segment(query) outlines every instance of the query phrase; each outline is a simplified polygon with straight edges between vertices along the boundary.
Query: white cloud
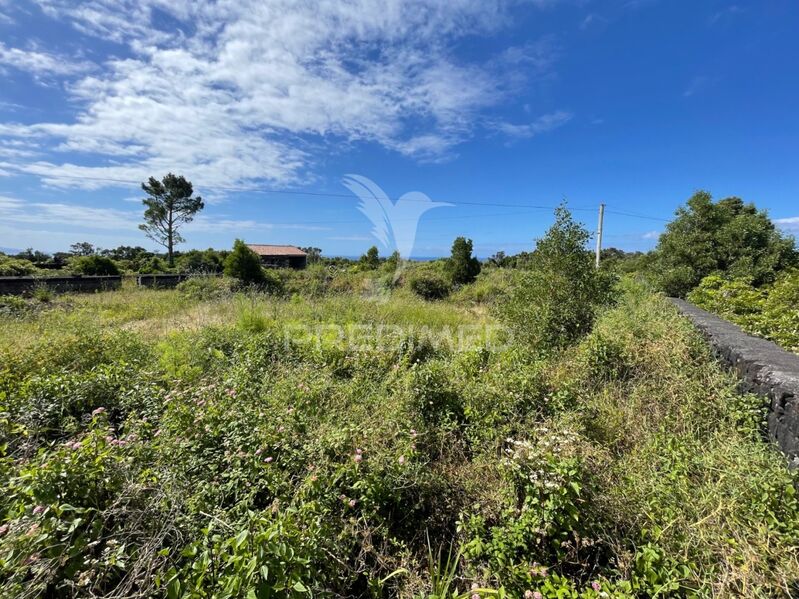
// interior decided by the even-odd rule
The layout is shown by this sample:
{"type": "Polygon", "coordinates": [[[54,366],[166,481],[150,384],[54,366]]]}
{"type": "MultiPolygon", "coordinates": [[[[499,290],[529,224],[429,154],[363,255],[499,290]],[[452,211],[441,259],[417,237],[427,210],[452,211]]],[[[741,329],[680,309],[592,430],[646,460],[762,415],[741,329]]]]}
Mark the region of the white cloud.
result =
{"type": "Polygon", "coordinates": [[[373,241],[375,237],[366,236],[352,235],[350,236],[334,236],[325,238],[329,240],[342,241],[373,241]]]}
{"type": "Polygon", "coordinates": [[[504,122],[498,122],[493,125],[500,132],[514,138],[529,138],[545,132],[553,130],[569,122],[574,117],[571,113],[564,111],[556,111],[556,112],[545,114],[530,123],[522,124],[515,124],[504,122]]]}
{"type": "Polygon", "coordinates": [[[660,232],[658,231],[653,230],[645,233],[641,236],[643,239],[650,240],[655,240],[659,238],[660,236],[660,232]]]}
{"type": "Polygon", "coordinates": [[[789,217],[785,218],[775,219],[772,221],[780,228],[789,231],[794,231],[799,232],[799,215],[794,217],[789,217]]]}
{"type": "Polygon", "coordinates": [[[731,21],[734,17],[736,15],[744,12],[740,6],[733,4],[718,11],[712,14],[709,20],[710,25],[715,25],[719,23],[727,22],[731,21]]]}
{"type": "MultiPolygon", "coordinates": [[[[31,151],[71,152],[70,161],[59,160],[57,154],[35,161],[8,158],[1,169],[37,175],[50,185],[93,189],[113,184],[102,179],[136,181],[172,170],[188,176],[197,186],[251,185],[263,180],[285,184],[305,180],[315,152],[326,144],[372,141],[410,157],[437,160],[450,154],[454,146],[470,136],[483,110],[500,103],[508,92],[508,81],[523,71],[536,76],[551,63],[547,44],[511,49],[496,60],[505,63],[505,70],[455,60],[450,47],[463,36],[491,32],[508,23],[503,0],[345,0],[313,4],[282,0],[266,3],[256,0],[95,0],[79,3],[63,0],[37,0],[47,14],[69,22],[84,33],[128,45],[133,57],[108,59],[102,72],[85,76],[68,88],[81,108],[74,122],[44,122],[31,125],[11,124],[0,125],[0,135],[26,140],[31,151]]],[[[515,129],[517,135],[528,136],[563,123],[542,121],[515,129]]]]}
{"type": "MultiPolygon", "coordinates": [[[[142,221],[142,211],[122,210],[112,208],[94,207],[76,204],[60,203],[27,202],[12,197],[0,196],[0,222],[7,224],[19,224],[42,225],[46,223],[58,223],[59,227],[98,231],[116,231],[122,233],[138,231],[138,226],[142,221]]],[[[184,231],[199,233],[250,231],[295,230],[320,231],[330,230],[332,227],[287,223],[273,223],[250,220],[229,219],[221,215],[199,214],[192,222],[185,225],[184,231]]]]}
{"type": "Polygon", "coordinates": [[[0,41],[0,64],[19,70],[28,72],[37,77],[50,76],[64,76],[75,75],[87,72],[93,68],[93,64],[79,60],[71,60],[66,57],[36,50],[25,50],[18,48],[9,47],[0,41]]]}

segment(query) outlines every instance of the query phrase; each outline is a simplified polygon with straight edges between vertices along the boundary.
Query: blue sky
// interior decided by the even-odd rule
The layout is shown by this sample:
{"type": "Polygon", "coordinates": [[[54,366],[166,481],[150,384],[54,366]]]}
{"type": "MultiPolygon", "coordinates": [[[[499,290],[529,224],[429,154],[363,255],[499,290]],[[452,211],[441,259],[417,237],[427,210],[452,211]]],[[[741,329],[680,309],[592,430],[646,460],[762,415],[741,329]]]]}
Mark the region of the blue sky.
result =
{"type": "Polygon", "coordinates": [[[326,255],[358,255],[375,242],[370,223],[341,179],[350,173],[370,178],[392,198],[414,191],[453,205],[428,211],[420,219],[414,255],[446,255],[455,235],[471,236],[479,256],[528,249],[553,220],[550,208],[565,199],[592,231],[599,202],[608,204],[605,244],[630,250],[651,248],[676,207],[701,187],[719,198],[735,194],[766,209],[785,231],[799,231],[799,4],[794,1],[572,0],[389,0],[322,2],[223,0],[0,0],[0,247],[60,250],[84,239],[106,248],[122,244],[155,247],[137,228],[142,212],[137,182],[172,171],[187,176],[208,202],[201,216],[184,230],[185,248],[230,247],[237,236],[251,242],[319,246],[326,255]]]}

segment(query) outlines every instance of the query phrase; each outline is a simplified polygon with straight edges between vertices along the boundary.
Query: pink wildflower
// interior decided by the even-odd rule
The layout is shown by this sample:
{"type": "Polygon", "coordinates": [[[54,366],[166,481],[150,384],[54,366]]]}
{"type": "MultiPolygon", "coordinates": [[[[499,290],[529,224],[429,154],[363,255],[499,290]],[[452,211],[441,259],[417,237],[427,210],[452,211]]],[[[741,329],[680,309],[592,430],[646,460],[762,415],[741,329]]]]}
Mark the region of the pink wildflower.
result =
{"type": "Polygon", "coordinates": [[[256,450],[255,453],[256,456],[260,456],[262,452],[262,449],[260,448],[256,450]]]}
{"type": "Polygon", "coordinates": [[[348,504],[350,508],[354,508],[357,504],[357,500],[353,499],[349,500],[348,504]]]}
{"type": "Polygon", "coordinates": [[[471,595],[471,599],[480,599],[480,595],[478,593],[474,593],[471,595]]]}
{"type": "Polygon", "coordinates": [[[273,461],[273,457],[269,456],[270,457],[266,457],[264,461],[267,463],[271,463],[273,461]]]}
{"type": "Polygon", "coordinates": [[[474,590],[478,589],[479,587],[478,583],[474,582],[471,585],[471,589],[474,590]]]}
{"type": "Polygon", "coordinates": [[[415,429],[411,429],[410,432],[411,437],[414,438],[417,436],[417,431],[415,429]]]}
{"type": "Polygon", "coordinates": [[[231,388],[227,390],[227,394],[231,397],[235,398],[237,393],[236,390],[231,388]]]}
{"type": "Polygon", "coordinates": [[[525,591],[524,596],[525,599],[533,599],[533,592],[529,589],[525,591]]]}
{"type": "Polygon", "coordinates": [[[539,592],[537,591],[533,593],[533,599],[543,599],[543,595],[539,592]]]}
{"type": "Polygon", "coordinates": [[[591,584],[592,589],[596,592],[598,592],[601,590],[601,586],[599,582],[595,581],[594,580],[591,584]]]}
{"type": "Polygon", "coordinates": [[[5,535],[8,531],[9,530],[9,526],[5,524],[1,526],[0,527],[0,537],[5,535]]]}
{"type": "Polygon", "coordinates": [[[361,454],[356,453],[353,458],[355,462],[355,463],[359,463],[362,461],[363,457],[361,454]]]}
{"type": "Polygon", "coordinates": [[[404,456],[400,456],[398,459],[399,464],[402,465],[405,463],[405,458],[404,456]]]}
{"type": "Polygon", "coordinates": [[[45,511],[45,506],[41,505],[38,505],[33,509],[32,514],[37,515],[45,511]]]}
{"type": "Polygon", "coordinates": [[[99,407],[92,411],[91,415],[94,417],[98,416],[106,411],[104,407],[99,407]]]}
{"type": "Polygon", "coordinates": [[[363,452],[363,450],[359,448],[358,447],[355,451],[356,454],[361,455],[363,452]]]}

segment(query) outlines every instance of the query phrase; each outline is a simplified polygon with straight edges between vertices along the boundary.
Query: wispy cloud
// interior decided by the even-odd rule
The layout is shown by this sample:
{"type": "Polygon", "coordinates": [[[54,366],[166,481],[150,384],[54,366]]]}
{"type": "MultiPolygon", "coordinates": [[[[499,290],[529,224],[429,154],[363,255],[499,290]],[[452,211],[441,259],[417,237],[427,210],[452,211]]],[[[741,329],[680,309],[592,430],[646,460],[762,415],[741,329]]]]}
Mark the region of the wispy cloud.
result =
{"type": "Polygon", "coordinates": [[[0,65],[31,73],[34,77],[41,78],[47,76],[67,76],[85,73],[95,67],[91,63],[80,60],[76,60],[42,51],[34,50],[25,50],[8,46],[0,41],[0,65]]]}
{"type": "Polygon", "coordinates": [[[594,13],[589,13],[591,14],[586,15],[580,23],[579,28],[584,31],[594,27],[606,25],[608,23],[608,19],[598,14],[594,13]]]}
{"type": "Polygon", "coordinates": [[[703,75],[699,75],[692,78],[691,80],[683,92],[683,97],[689,98],[705,90],[713,84],[715,80],[709,77],[703,75]]]}
{"type": "MultiPolygon", "coordinates": [[[[113,184],[102,179],[139,180],[171,169],[183,173],[199,186],[251,185],[263,180],[287,184],[303,180],[314,160],[311,148],[326,143],[370,141],[407,156],[437,161],[452,153],[455,146],[472,135],[483,111],[503,101],[516,76],[535,76],[551,62],[547,44],[511,49],[498,59],[506,68],[456,59],[452,48],[462,37],[493,32],[509,23],[503,0],[456,0],[443,4],[437,0],[345,0],[327,3],[298,3],[293,0],[222,2],[207,0],[98,0],[80,4],[67,0],[37,0],[46,14],[71,24],[85,34],[128,45],[130,58],[111,58],[97,71],[69,85],[72,101],[81,107],[74,122],[7,123],[0,128],[0,135],[25,140],[31,151],[46,153],[45,160],[8,159],[0,168],[39,176],[50,185],[93,189],[113,184]],[[170,15],[180,26],[162,30],[152,17],[157,13],[170,15]],[[92,158],[80,165],[59,159],[59,151],[92,158]]],[[[19,65],[26,61],[31,69],[55,72],[57,60],[8,48],[19,65]]],[[[519,136],[535,134],[535,124],[518,129],[519,136]]],[[[65,61],[62,74],[75,74],[75,65],[65,61]]]]}
{"type": "MultiPolygon", "coordinates": [[[[54,203],[28,202],[8,196],[0,196],[0,221],[6,224],[11,223],[37,225],[58,222],[60,227],[94,231],[117,231],[122,233],[138,231],[138,226],[142,221],[142,211],[123,210],[111,208],[95,207],[71,203],[54,203]]],[[[274,223],[243,219],[231,219],[221,215],[200,214],[190,223],[185,226],[185,231],[202,232],[223,232],[289,230],[324,231],[331,230],[331,227],[288,223],[274,223]]]]}
{"type": "Polygon", "coordinates": [[[329,240],[342,241],[367,241],[374,240],[374,237],[366,236],[353,235],[349,236],[334,236],[325,238],[329,240]]]}
{"type": "Polygon", "coordinates": [[[659,238],[661,233],[659,231],[653,230],[648,232],[647,232],[642,235],[642,239],[651,240],[655,240],[659,238]]]}
{"type": "Polygon", "coordinates": [[[724,8],[713,13],[709,19],[709,24],[714,25],[731,21],[735,16],[744,12],[743,8],[736,4],[732,4],[724,8]]]}
{"type": "Polygon", "coordinates": [[[792,231],[799,232],[799,215],[794,217],[789,217],[785,218],[775,219],[773,221],[778,227],[787,231],[792,231]]]}
{"type": "Polygon", "coordinates": [[[522,139],[523,138],[530,138],[545,132],[551,131],[568,123],[573,117],[572,113],[565,111],[555,111],[541,116],[530,123],[520,124],[514,124],[506,122],[497,122],[493,124],[494,128],[498,131],[512,138],[522,139]]]}

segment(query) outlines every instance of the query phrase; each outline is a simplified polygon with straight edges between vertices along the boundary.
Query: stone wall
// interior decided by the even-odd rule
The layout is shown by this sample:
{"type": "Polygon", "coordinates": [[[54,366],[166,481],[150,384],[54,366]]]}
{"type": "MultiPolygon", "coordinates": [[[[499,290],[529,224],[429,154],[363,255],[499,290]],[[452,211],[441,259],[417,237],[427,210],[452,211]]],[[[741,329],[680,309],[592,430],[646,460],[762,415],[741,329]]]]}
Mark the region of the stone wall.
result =
{"type": "Polygon", "coordinates": [[[675,299],[673,301],[684,315],[688,317],[709,341],[716,354],[741,377],[741,391],[756,393],[768,398],[770,405],[768,420],[769,433],[789,459],[794,467],[799,466],[799,356],[783,349],[769,341],[746,334],[737,326],[708,312],[681,300],[675,299]]]}
{"type": "Polygon", "coordinates": [[[189,278],[191,276],[187,274],[146,274],[146,275],[137,275],[137,285],[150,288],[174,288],[181,282],[189,278]]]}
{"type": "Polygon", "coordinates": [[[69,291],[82,292],[91,292],[117,289],[121,288],[122,276],[61,276],[59,277],[0,277],[0,295],[20,295],[32,293],[38,287],[45,287],[54,292],[65,292],[69,291]]]}

